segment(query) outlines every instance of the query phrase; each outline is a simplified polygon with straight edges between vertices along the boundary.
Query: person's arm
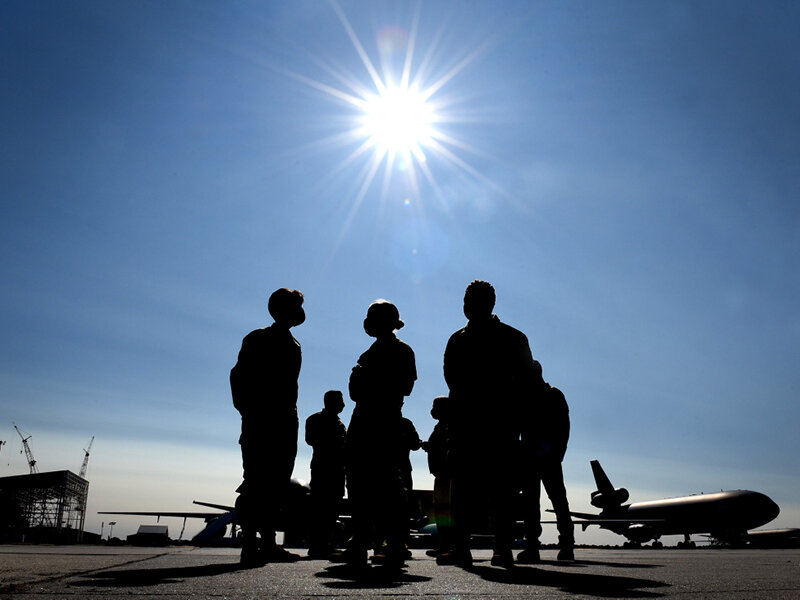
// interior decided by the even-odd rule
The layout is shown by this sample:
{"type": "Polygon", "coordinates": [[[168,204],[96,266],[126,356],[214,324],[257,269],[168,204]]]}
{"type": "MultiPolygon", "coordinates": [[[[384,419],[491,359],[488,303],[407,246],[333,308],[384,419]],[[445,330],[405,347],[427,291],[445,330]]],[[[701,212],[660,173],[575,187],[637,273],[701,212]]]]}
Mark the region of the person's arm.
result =
{"type": "Polygon", "coordinates": [[[315,415],[311,415],[306,421],[305,426],[305,441],[308,445],[313,447],[316,442],[317,434],[315,424],[315,415]]]}

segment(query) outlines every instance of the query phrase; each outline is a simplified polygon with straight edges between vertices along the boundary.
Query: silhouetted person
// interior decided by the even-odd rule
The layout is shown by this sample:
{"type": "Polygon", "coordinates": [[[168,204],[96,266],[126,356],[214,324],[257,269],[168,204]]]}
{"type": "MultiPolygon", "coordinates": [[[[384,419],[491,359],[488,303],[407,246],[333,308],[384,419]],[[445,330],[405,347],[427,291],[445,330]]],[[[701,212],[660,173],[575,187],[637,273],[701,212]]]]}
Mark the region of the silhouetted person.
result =
{"type": "MultiPolygon", "coordinates": [[[[525,516],[526,549],[519,553],[516,561],[529,564],[539,562],[539,538],[542,532],[540,501],[542,483],[551,502],[556,515],[559,540],[558,560],[574,560],[574,531],[563,476],[562,463],[567,447],[570,429],[569,410],[564,394],[558,389],[542,381],[540,390],[532,402],[527,403],[522,419],[523,497],[525,516]]],[[[535,367],[541,378],[541,366],[535,360],[535,367]]]]}
{"type": "Polygon", "coordinates": [[[290,328],[304,323],[303,296],[299,291],[284,289],[276,290],[269,298],[268,309],[275,322],[268,327],[252,331],[243,340],[236,364],[231,371],[230,378],[233,402],[242,417],[242,430],[239,442],[242,450],[243,478],[236,505],[243,536],[242,564],[254,564],[292,560],[298,557],[275,545],[276,519],[289,488],[297,450],[298,419],[297,412],[298,378],[301,366],[301,346],[290,332],[290,328]]]}
{"type": "Polygon", "coordinates": [[[434,477],[433,502],[434,521],[437,529],[438,547],[432,551],[428,551],[428,555],[435,556],[444,553],[452,552],[451,470],[449,462],[450,440],[450,399],[446,396],[435,397],[430,413],[433,418],[438,421],[427,441],[422,444],[427,454],[429,470],[434,477]]]}
{"type": "MultiPolygon", "coordinates": [[[[401,478],[406,497],[407,504],[406,513],[406,524],[416,508],[412,506],[413,479],[412,473],[411,452],[419,450],[422,446],[422,441],[412,421],[405,417],[401,417],[401,428],[402,448],[399,448],[403,455],[399,457],[401,465],[401,478]]],[[[410,528],[406,525],[404,532],[405,557],[411,557],[407,550],[410,537],[410,528]]]]}
{"type": "Polygon", "coordinates": [[[305,440],[313,449],[311,464],[311,491],[312,517],[308,555],[316,558],[328,556],[334,550],[334,531],[345,486],[345,466],[344,453],[346,434],[346,429],[339,416],[345,406],[342,391],[332,390],[325,393],[323,410],[310,416],[306,421],[305,440]]]}
{"type": "Polygon", "coordinates": [[[449,387],[452,406],[452,445],[453,471],[452,502],[455,530],[455,552],[437,557],[439,563],[472,564],[469,549],[470,519],[487,502],[494,532],[493,566],[513,567],[512,543],[514,522],[512,509],[516,494],[511,464],[518,452],[520,403],[531,394],[533,361],[527,338],[523,333],[503,323],[492,313],[495,301],[495,289],[486,281],[474,281],[466,288],[463,309],[469,323],[449,338],[444,357],[444,376],[449,387]]]}
{"type": "Polygon", "coordinates": [[[401,422],[402,447],[400,449],[402,454],[399,459],[401,463],[401,475],[404,487],[409,493],[413,488],[412,466],[411,463],[410,452],[419,450],[422,446],[422,441],[412,421],[408,418],[402,417],[401,422]]]}
{"type": "Polygon", "coordinates": [[[378,300],[369,307],[364,324],[365,333],[377,339],[359,358],[350,376],[349,391],[355,406],[348,429],[346,447],[346,464],[347,486],[353,518],[353,536],[348,544],[345,560],[356,567],[366,564],[367,549],[385,541],[385,563],[390,566],[402,566],[405,553],[404,543],[407,526],[407,503],[403,480],[402,448],[404,447],[401,409],[404,397],[411,393],[416,377],[415,356],[410,346],[397,338],[394,332],[404,326],[396,306],[384,300],[378,300]]]}

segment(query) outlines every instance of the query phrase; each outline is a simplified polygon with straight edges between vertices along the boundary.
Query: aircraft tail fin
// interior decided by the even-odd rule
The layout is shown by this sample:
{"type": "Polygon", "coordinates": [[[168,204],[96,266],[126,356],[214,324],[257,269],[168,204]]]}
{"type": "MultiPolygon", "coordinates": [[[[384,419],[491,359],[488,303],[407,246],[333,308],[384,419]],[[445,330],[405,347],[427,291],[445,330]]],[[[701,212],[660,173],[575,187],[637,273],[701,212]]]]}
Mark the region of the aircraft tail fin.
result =
{"type": "Polygon", "coordinates": [[[597,491],[591,493],[591,504],[604,510],[613,511],[621,507],[623,503],[627,501],[629,497],[628,491],[624,488],[619,488],[615,489],[597,459],[590,462],[597,488],[597,491]]]}
{"type": "Polygon", "coordinates": [[[598,460],[591,460],[590,463],[597,487],[597,491],[605,493],[606,492],[613,492],[614,489],[608,477],[604,471],[598,460]]]}

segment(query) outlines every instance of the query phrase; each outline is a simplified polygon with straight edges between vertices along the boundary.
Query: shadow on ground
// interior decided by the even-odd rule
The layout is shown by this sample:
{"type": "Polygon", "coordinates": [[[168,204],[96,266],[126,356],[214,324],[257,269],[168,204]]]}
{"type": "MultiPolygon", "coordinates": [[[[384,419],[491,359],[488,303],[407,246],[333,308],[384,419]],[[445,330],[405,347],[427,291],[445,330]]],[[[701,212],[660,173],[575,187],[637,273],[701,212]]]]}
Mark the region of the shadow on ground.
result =
{"type": "Polygon", "coordinates": [[[509,570],[486,566],[475,565],[469,570],[487,581],[504,584],[517,585],[543,586],[557,588],[565,592],[607,598],[657,598],[665,595],[654,591],[642,591],[649,589],[669,587],[669,584],[654,580],[626,577],[545,570],[527,566],[517,566],[509,570]]]}
{"type": "Polygon", "coordinates": [[[187,578],[206,576],[213,576],[238,571],[244,569],[237,563],[230,564],[214,564],[186,567],[138,569],[118,569],[92,573],[84,575],[82,580],[70,582],[69,586],[88,587],[141,587],[172,583],[178,583],[187,578]]]}
{"type": "Polygon", "coordinates": [[[431,581],[430,577],[409,574],[401,570],[384,568],[377,566],[369,566],[362,568],[356,568],[346,565],[334,565],[326,568],[322,571],[315,574],[316,577],[334,579],[338,581],[325,581],[324,585],[332,589],[368,589],[395,588],[412,583],[431,581]]]}
{"type": "Polygon", "coordinates": [[[628,569],[649,569],[661,567],[663,565],[636,563],[626,563],[616,561],[612,562],[578,559],[578,560],[567,562],[555,560],[543,560],[531,566],[538,566],[549,565],[559,567],[563,567],[567,566],[571,567],[592,566],[614,567],[628,569]]]}

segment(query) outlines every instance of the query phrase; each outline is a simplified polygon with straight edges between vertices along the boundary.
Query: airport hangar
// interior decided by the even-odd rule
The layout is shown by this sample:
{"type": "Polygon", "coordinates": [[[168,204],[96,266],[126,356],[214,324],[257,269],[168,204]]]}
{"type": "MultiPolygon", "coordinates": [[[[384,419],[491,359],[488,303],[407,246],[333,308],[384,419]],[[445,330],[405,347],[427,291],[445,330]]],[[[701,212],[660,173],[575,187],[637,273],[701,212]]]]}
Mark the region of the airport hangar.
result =
{"type": "Polygon", "coordinates": [[[4,477],[0,478],[0,541],[13,542],[25,541],[36,542],[75,543],[83,541],[83,532],[88,493],[89,481],[68,470],[46,472],[4,477]]]}

